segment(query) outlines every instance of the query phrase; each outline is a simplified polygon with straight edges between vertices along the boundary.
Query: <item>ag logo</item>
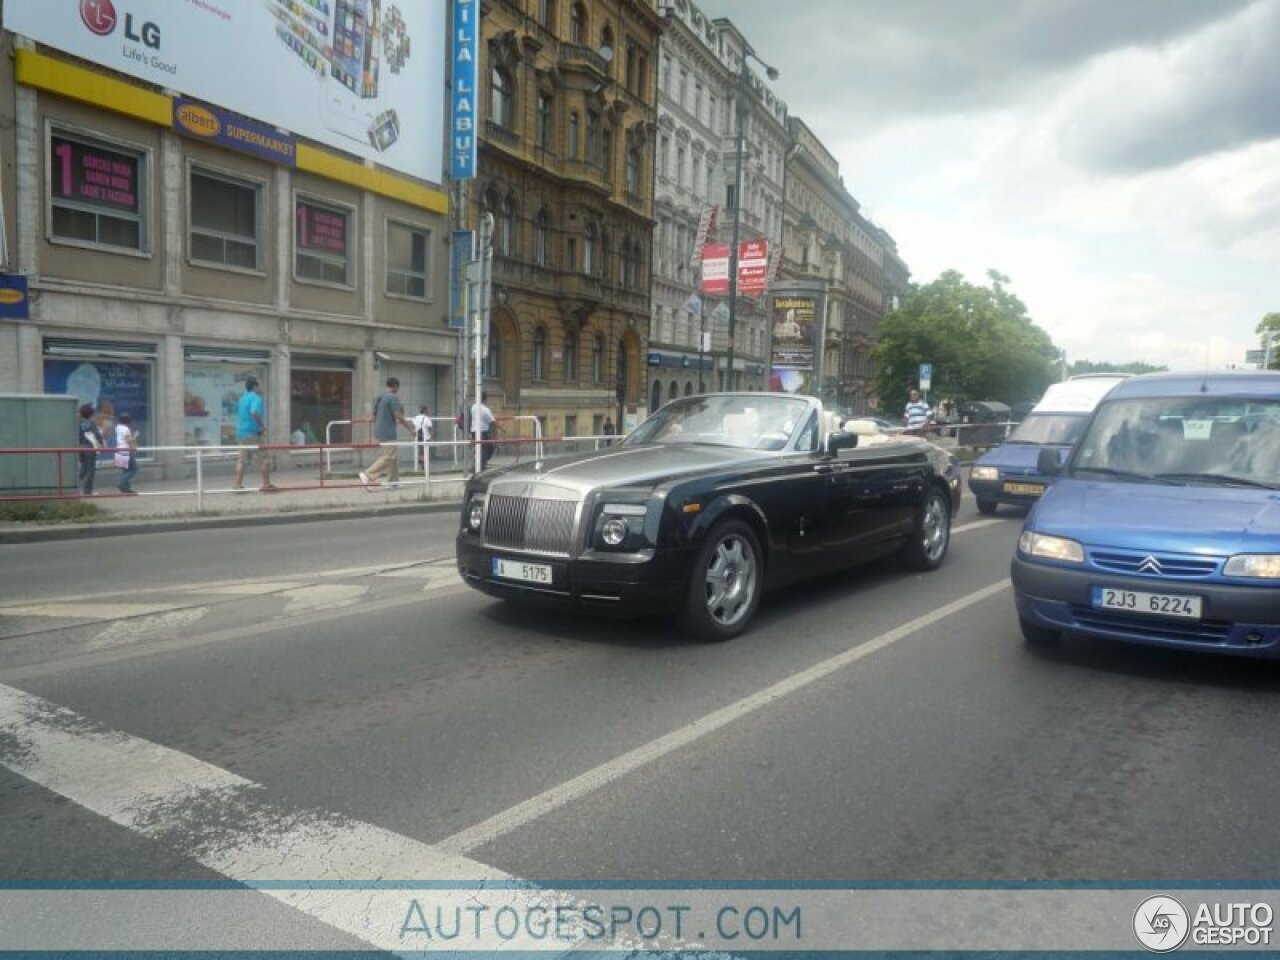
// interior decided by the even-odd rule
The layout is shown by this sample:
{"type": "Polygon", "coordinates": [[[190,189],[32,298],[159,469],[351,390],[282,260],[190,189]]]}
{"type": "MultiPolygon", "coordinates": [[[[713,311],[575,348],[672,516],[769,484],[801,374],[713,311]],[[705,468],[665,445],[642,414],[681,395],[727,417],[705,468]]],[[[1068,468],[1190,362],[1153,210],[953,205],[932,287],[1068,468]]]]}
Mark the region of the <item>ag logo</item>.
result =
{"type": "Polygon", "coordinates": [[[1157,895],[1144,900],[1136,910],[1133,921],[1134,933],[1142,945],[1151,951],[1161,953],[1172,951],[1181,946],[1188,936],[1190,921],[1187,911],[1179,901],[1169,896],[1157,895]]]}
{"type": "Polygon", "coordinates": [[[89,30],[98,36],[107,36],[113,32],[117,23],[117,15],[111,0],[80,0],[80,13],[82,21],[89,30]]]}

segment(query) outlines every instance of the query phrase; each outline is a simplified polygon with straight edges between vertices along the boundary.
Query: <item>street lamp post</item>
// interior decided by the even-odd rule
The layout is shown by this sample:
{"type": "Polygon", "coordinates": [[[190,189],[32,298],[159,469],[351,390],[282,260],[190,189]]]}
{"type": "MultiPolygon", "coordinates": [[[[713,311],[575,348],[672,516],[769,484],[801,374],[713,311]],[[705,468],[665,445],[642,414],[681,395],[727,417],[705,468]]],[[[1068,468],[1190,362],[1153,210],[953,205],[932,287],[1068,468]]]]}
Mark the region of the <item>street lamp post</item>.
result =
{"type": "Polygon", "coordinates": [[[777,70],[763,61],[750,47],[744,44],[738,78],[736,163],[734,202],[734,213],[729,256],[729,309],[726,365],[724,389],[732,391],[735,385],[735,351],[740,223],[743,206],[744,139],[749,79],[748,58],[753,58],[764,67],[771,82],[777,80],[779,75],[777,70]]]}

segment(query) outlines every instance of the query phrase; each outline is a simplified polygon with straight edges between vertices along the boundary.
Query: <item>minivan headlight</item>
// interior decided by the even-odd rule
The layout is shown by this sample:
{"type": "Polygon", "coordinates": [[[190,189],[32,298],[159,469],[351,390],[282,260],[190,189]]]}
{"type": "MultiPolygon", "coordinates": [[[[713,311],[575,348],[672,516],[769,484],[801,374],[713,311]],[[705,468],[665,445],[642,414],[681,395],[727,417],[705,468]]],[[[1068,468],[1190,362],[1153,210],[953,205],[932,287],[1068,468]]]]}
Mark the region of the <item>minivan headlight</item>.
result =
{"type": "Polygon", "coordinates": [[[1224,569],[1224,574],[1228,576],[1263,579],[1280,579],[1280,555],[1274,554],[1246,554],[1230,557],[1224,569]]]}
{"type": "Polygon", "coordinates": [[[1026,555],[1044,559],[1076,563],[1084,563],[1084,553],[1082,545],[1078,542],[1070,539],[1036,533],[1031,531],[1024,531],[1019,538],[1018,547],[1019,551],[1026,555]]]}
{"type": "Polygon", "coordinates": [[[990,466],[974,466],[971,470],[971,480],[977,480],[988,481],[998,479],[999,475],[998,468],[990,466]]]}

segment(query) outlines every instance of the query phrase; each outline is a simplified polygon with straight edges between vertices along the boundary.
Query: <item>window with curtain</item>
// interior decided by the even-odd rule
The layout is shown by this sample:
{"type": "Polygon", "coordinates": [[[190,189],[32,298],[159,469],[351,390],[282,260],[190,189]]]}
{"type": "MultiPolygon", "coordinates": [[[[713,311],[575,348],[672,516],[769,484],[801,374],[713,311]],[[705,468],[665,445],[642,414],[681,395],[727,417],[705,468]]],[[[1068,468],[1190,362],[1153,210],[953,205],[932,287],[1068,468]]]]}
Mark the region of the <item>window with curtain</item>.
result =
{"type": "Polygon", "coordinates": [[[550,216],[546,209],[541,209],[536,216],[534,228],[534,256],[537,266],[547,266],[549,257],[550,216]]]}
{"type": "Polygon", "coordinates": [[[546,376],[546,361],[547,337],[545,328],[539,326],[534,332],[533,336],[531,357],[532,365],[531,375],[533,380],[544,380],[546,376]]]}
{"type": "Polygon", "coordinates": [[[511,129],[513,125],[513,114],[514,92],[512,78],[506,70],[500,67],[496,67],[491,70],[491,78],[489,119],[505,129],[511,129]]]}

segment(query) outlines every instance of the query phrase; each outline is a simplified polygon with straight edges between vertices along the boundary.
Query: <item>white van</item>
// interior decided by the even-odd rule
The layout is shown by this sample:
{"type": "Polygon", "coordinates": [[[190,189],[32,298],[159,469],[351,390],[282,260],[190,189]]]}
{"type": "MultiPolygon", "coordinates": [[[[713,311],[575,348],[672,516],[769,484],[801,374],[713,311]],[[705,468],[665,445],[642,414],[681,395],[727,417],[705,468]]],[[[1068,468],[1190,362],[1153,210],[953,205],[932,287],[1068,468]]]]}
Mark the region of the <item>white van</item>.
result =
{"type": "Polygon", "coordinates": [[[1060,462],[1080,436],[1090,415],[1107,393],[1117,384],[1129,378],[1129,374],[1092,374],[1079,376],[1049,386],[1041,399],[1001,446],[989,451],[974,463],[969,475],[969,485],[981,513],[988,515],[995,513],[1000,503],[1028,506],[1041,496],[1052,480],[1038,470],[1038,459],[1041,448],[1057,449],[1060,462]]]}

